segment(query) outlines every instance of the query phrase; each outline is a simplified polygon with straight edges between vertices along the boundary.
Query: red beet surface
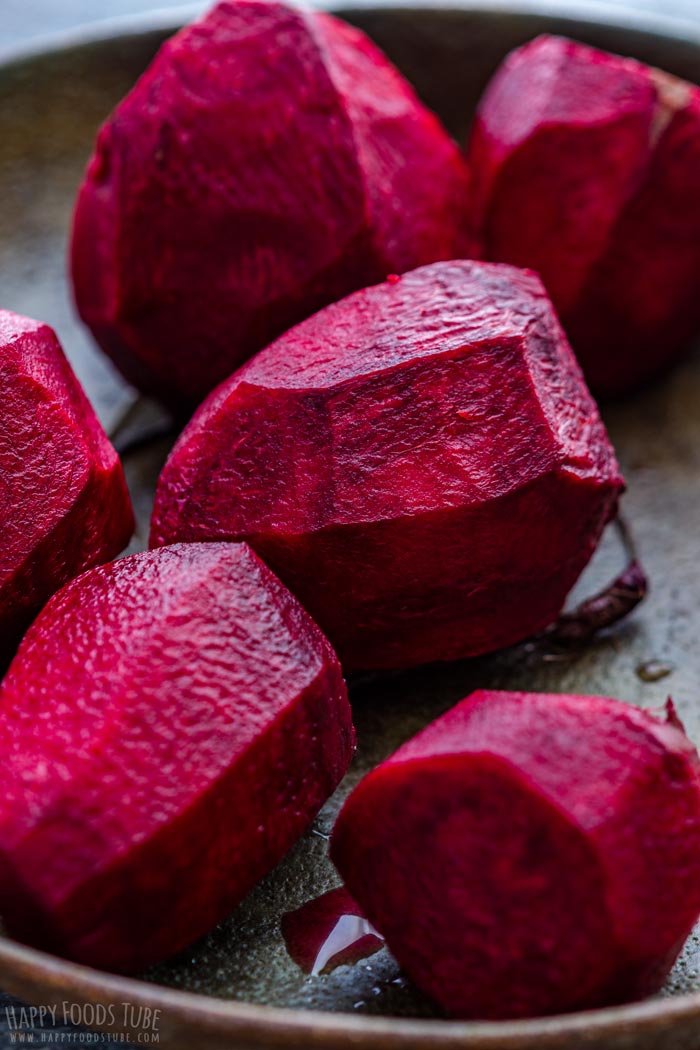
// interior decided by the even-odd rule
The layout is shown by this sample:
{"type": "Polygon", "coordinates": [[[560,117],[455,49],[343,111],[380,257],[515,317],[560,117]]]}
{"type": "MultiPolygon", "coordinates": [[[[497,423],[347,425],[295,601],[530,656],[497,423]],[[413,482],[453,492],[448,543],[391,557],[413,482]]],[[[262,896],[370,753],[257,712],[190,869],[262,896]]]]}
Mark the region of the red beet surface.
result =
{"type": "Polygon", "coordinates": [[[330,853],[350,892],[412,980],[452,1015],[494,1019],[554,1013],[626,1001],[654,992],[661,985],[700,911],[700,790],[697,755],[669,707],[667,720],[607,698],[483,692],[475,693],[422,732],[361,782],[339,814],[330,853]]]}
{"type": "Polygon", "coordinates": [[[622,482],[608,437],[538,277],[507,266],[457,261],[434,264],[358,293],[330,306],[283,336],[227,381],[203,405],[177,443],[159,481],[152,526],[152,546],[174,541],[245,538],[281,577],[331,638],[346,669],[399,667],[474,655],[516,642],[554,621],[615,509],[622,482]]]}
{"type": "Polygon", "coordinates": [[[565,39],[544,36],[513,52],[496,73],[479,107],[468,152],[473,172],[474,225],[481,235],[483,256],[529,267],[540,273],[594,392],[606,395],[622,393],[647,379],[674,360],[700,330],[700,89],[654,69],[565,39]]]}
{"type": "Polygon", "coordinates": [[[326,639],[284,587],[246,545],[197,544],[138,554],[86,573],[53,598],[30,629],[0,689],[0,910],[13,936],[94,966],[129,971],[159,960],[188,944],[222,918],[289,849],[345,773],[354,747],[351,715],[339,665],[326,639]]]}
{"type": "Polygon", "coordinates": [[[127,544],[133,529],[133,515],[121,465],[69,365],[52,328],[30,319],[0,310],[0,592],[0,664],[8,660],[26,626],[49,597],[69,579],[89,567],[114,557],[127,544]]]}
{"type": "Polygon", "coordinates": [[[324,13],[305,12],[284,3],[241,0],[220,5],[166,43],[141,79],[102,128],[77,201],[72,244],[73,276],[78,309],[101,345],[134,384],[177,407],[191,407],[253,353],[296,322],[351,291],[426,262],[467,254],[467,169],[458,148],[390,63],[362,33],[324,13]]]}

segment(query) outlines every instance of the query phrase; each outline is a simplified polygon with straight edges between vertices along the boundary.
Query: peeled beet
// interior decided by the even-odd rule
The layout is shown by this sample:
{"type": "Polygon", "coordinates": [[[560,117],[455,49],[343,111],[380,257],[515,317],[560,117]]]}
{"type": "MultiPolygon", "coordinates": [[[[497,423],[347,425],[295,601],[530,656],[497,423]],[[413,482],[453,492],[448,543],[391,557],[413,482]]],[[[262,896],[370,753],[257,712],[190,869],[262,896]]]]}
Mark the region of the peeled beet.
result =
{"type": "Polygon", "coordinates": [[[617,1003],[646,995],[659,989],[700,911],[700,788],[697,755],[668,703],[666,719],[608,698],[481,691],[473,694],[427,728],[363,780],[342,809],[331,842],[331,856],[354,898],[412,980],[453,1016],[496,1019],[542,1015],[617,1003]]]}
{"type": "Polygon", "coordinates": [[[127,544],[133,529],[133,513],[120,461],[106,437],[69,364],[51,327],[0,309],[0,577],[0,665],[10,656],[23,631],[48,598],[69,579],[95,564],[113,558],[127,544]]]}
{"type": "Polygon", "coordinates": [[[427,262],[468,254],[465,163],[458,149],[393,66],[363,34],[331,16],[265,0],[224,2],[170,40],[100,131],[76,205],[72,252],[75,294],[80,314],[104,349],[134,384],[177,407],[194,405],[247,358],[293,324],[349,292],[427,262]]]}
{"type": "Polygon", "coordinates": [[[326,639],[292,596],[246,545],[183,545],[135,555],[91,571],[66,586],[48,604],[26,636],[0,690],[0,912],[13,937],[88,964],[120,971],[137,970],[182,948],[221,919],[286,853],[345,774],[354,747],[351,715],[339,664],[326,639]]]}
{"type": "Polygon", "coordinates": [[[328,634],[346,669],[400,667],[479,654],[521,640],[553,621],[615,510],[622,482],[604,427],[538,277],[507,266],[459,261],[434,264],[354,294],[318,313],[279,339],[225,383],[202,406],[180,438],[159,480],[152,526],[152,546],[179,540],[246,539],[281,577],[328,634]]]}
{"type": "Polygon", "coordinates": [[[482,256],[536,269],[542,278],[593,389],[604,396],[622,393],[647,379],[672,362],[700,330],[700,89],[655,69],[564,39],[544,36],[513,52],[498,70],[479,107],[468,152],[474,172],[474,223],[483,241],[482,256]]]}

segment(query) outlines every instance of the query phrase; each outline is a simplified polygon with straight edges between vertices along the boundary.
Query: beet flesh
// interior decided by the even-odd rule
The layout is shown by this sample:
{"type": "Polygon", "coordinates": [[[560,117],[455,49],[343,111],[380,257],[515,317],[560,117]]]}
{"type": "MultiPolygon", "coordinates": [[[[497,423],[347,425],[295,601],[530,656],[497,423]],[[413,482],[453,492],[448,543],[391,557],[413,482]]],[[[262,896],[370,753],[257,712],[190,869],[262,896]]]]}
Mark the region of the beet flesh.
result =
{"type": "Polygon", "coordinates": [[[243,361],[296,322],[351,291],[424,263],[469,254],[470,240],[466,232],[468,176],[462,153],[392,65],[362,33],[328,15],[265,0],[239,0],[221,4],[166,43],[142,78],[102,127],[77,200],[72,243],[73,280],[78,309],[99,343],[133,384],[178,408],[191,408],[243,361]]]}
{"type": "Polygon", "coordinates": [[[330,853],[349,890],[411,979],[453,1016],[490,1019],[533,1016],[619,1003],[658,990],[700,912],[700,791],[698,757],[670,709],[666,720],[611,699],[482,691],[473,694],[427,728],[366,777],[350,797],[337,820],[330,853]]]}
{"type": "Polygon", "coordinates": [[[88,964],[130,972],[165,958],[214,926],[281,859],[343,777],[355,746],[351,715],[339,664],[327,640],[287,590],[246,545],[198,543],[138,554],[86,573],[55,595],[29,630],[0,689],[0,910],[13,937],[88,964]]]}
{"type": "Polygon", "coordinates": [[[507,266],[458,261],[434,264],[354,294],[318,313],[276,341],[211,395],[182,434],[160,478],[152,523],[151,545],[187,540],[246,539],[293,591],[331,639],[346,670],[401,667],[480,654],[521,640],[554,621],[614,510],[623,483],[603,425],[538,277],[507,266]]]}
{"type": "Polygon", "coordinates": [[[700,88],[632,60],[598,51],[570,40],[544,36],[513,52],[499,68],[480,103],[467,153],[473,172],[474,227],[482,238],[482,256],[532,268],[540,274],[594,392],[603,395],[619,395],[644,382],[675,360],[700,330],[700,88]]]}
{"type": "Polygon", "coordinates": [[[0,309],[0,554],[0,665],[7,662],[23,632],[47,599],[69,579],[97,563],[112,559],[127,543],[133,530],[133,513],[120,461],[104,433],[66,359],[53,330],[41,323],[0,309]]]}

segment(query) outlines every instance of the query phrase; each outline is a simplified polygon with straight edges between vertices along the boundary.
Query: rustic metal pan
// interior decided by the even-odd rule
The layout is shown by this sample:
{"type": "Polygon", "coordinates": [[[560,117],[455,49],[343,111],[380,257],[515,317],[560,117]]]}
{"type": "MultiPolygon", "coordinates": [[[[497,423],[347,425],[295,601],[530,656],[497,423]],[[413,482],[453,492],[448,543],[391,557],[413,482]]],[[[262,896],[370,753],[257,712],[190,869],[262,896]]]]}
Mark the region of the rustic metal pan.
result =
{"type": "MultiPolygon", "coordinates": [[[[322,813],[313,830],[234,915],[188,952],[135,982],[75,966],[0,938],[0,987],[36,1002],[142,1003],[162,1009],[161,1046],[418,1050],[461,1047],[476,1050],[539,1050],[587,1047],[683,1050],[700,1047],[700,949],[692,937],[662,996],[641,1004],[559,1018],[504,1024],[455,1023],[433,1017],[430,1006],[403,981],[387,953],[322,978],[305,978],[285,955],[278,927],[283,912],[335,883],[325,840],[342,797],[361,774],[437,714],[477,686],[601,692],[647,706],[660,704],[671,690],[691,735],[700,742],[700,355],[690,356],[669,378],[628,401],[604,410],[630,488],[625,503],[653,582],[651,599],[628,625],[568,659],[532,644],[480,660],[357,684],[352,689],[359,736],[359,755],[347,782],[322,813]]],[[[138,76],[159,45],[184,16],[180,13],[112,25],[108,32],[61,39],[51,47],[5,56],[0,68],[0,303],[53,323],[108,428],[114,428],[134,397],[95,349],[73,316],[66,280],[66,238],[73,196],[97,125],[138,76]]],[[[510,3],[442,3],[439,7],[351,5],[339,12],[369,32],[399,65],[458,137],[464,135],[480,89],[508,49],[543,31],[561,33],[654,63],[689,79],[700,80],[700,26],[613,11],[596,4],[559,9],[553,3],[514,1],[510,3]]],[[[168,446],[163,440],[129,457],[127,467],[141,523],[134,547],[143,546],[154,481],[168,446]]],[[[610,536],[578,590],[589,591],[617,570],[621,553],[610,536]]],[[[122,433],[153,424],[154,410],[139,403],[122,433]]]]}

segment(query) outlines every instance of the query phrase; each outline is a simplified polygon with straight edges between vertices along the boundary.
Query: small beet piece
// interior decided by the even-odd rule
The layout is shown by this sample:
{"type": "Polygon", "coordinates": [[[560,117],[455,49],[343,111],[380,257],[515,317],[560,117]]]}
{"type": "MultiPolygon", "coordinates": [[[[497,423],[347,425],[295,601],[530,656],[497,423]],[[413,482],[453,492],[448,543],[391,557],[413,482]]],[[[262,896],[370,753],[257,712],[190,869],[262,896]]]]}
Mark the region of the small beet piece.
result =
{"type": "Polygon", "coordinates": [[[138,554],[88,572],[56,594],[29,630],[0,690],[0,911],[14,937],[85,963],[120,971],[138,970],[184,947],[226,915],[284,855],[343,777],[355,746],[350,710],[339,664],[327,640],[288,591],[245,544],[197,544],[138,554]]]}
{"type": "Polygon", "coordinates": [[[370,925],[359,907],[344,887],[339,887],[309,901],[301,907],[284,915],[281,924],[282,932],[289,955],[301,969],[314,977],[331,971],[341,965],[349,965],[374,954],[384,946],[384,941],[370,925]]]}
{"type": "Polygon", "coordinates": [[[473,168],[474,227],[482,239],[482,257],[530,267],[540,274],[594,392],[604,395],[619,395],[643,382],[674,361],[700,329],[700,88],[632,60],[598,51],[567,39],[544,36],[513,52],[497,71],[479,106],[467,155],[473,168]]]}
{"type": "Polygon", "coordinates": [[[698,757],[669,704],[665,719],[606,698],[482,691],[473,694],[423,731],[363,780],[342,809],[331,841],[331,855],[349,890],[412,981],[453,1016],[490,1019],[542,1015],[617,1003],[648,995],[660,987],[700,912],[700,789],[698,757]]]}
{"type": "Polygon", "coordinates": [[[475,655],[520,641],[554,621],[615,509],[622,482],[606,432],[538,277],[508,266],[454,261],[433,264],[354,294],[303,322],[248,363],[208,399],[182,434],[160,478],[152,523],[151,545],[187,540],[246,539],[293,591],[331,639],[346,670],[394,668],[475,655]]]}
{"type": "Polygon", "coordinates": [[[86,569],[116,556],[129,541],[134,525],[130,500],[119,458],[111,446],[66,359],[53,329],[39,322],[0,309],[0,580],[0,663],[7,663],[23,632],[47,599],[71,578],[86,569]]]}
{"type": "Polygon", "coordinates": [[[223,2],[165,44],[144,76],[102,127],[76,203],[72,251],[74,288],[79,311],[100,344],[133,383],[177,408],[192,407],[241,363],[295,323],[351,291],[430,261],[470,254],[471,241],[466,231],[468,176],[463,156],[439,123],[380,51],[359,31],[326,14],[266,0],[223,2]]]}

